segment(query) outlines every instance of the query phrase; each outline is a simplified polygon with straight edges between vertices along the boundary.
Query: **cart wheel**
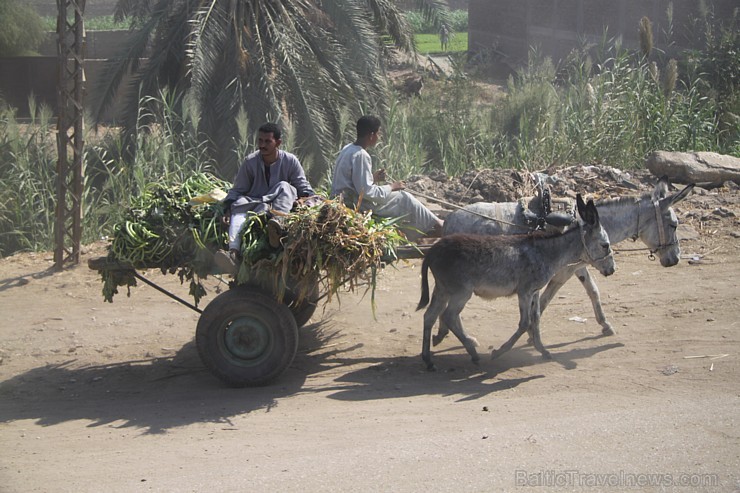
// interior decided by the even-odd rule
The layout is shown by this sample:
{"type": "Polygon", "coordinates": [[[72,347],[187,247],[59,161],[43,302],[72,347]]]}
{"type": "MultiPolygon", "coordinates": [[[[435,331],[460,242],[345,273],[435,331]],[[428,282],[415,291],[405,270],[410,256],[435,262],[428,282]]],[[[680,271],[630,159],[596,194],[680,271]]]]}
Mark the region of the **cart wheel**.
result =
{"type": "Polygon", "coordinates": [[[276,301],[273,297],[254,288],[245,286],[231,289],[215,297],[202,312],[196,328],[196,345],[202,362],[213,374],[226,383],[235,387],[262,385],[276,378],[291,364],[297,351],[298,341],[298,330],[293,316],[287,306],[276,301]]]}
{"type": "Polygon", "coordinates": [[[294,292],[288,289],[285,293],[284,302],[290,309],[295,319],[296,325],[299,328],[303,327],[310,319],[316,310],[320,294],[320,288],[319,283],[316,283],[310,293],[297,305],[294,302],[296,296],[294,292]]]}

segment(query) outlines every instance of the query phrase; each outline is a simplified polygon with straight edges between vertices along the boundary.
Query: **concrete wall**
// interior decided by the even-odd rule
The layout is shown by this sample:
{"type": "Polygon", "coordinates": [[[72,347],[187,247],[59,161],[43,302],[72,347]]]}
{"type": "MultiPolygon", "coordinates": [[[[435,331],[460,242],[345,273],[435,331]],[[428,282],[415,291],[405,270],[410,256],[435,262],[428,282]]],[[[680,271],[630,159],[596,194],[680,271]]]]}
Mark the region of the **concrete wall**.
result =
{"type": "MultiPolygon", "coordinates": [[[[41,56],[0,58],[0,95],[8,103],[16,108],[20,117],[28,117],[28,99],[30,94],[34,95],[37,102],[46,104],[53,108],[57,107],[57,97],[56,86],[58,79],[57,56],[57,33],[48,33],[47,38],[39,49],[41,56]]],[[[127,31],[89,31],[86,36],[85,55],[85,72],[88,98],[101,76],[106,59],[116,56],[127,36],[127,31]]],[[[116,105],[105,116],[105,121],[111,121],[116,111],[116,105]]]]}
{"type": "Polygon", "coordinates": [[[0,93],[6,102],[18,109],[18,115],[22,117],[29,117],[28,100],[30,94],[34,95],[38,104],[46,104],[56,109],[57,103],[57,94],[56,90],[58,77],[57,72],[57,57],[14,57],[10,58],[0,58],[0,93]]]}
{"type": "MultiPolygon", "coordinates": [[[[129,32],[125,30],[117,30],[115,31],[87,31],[86,36],[85,57],[89,59],[104,59],[116,56],[122,45],[129,36],[129,32]]],[[[56,32],[48,32],[44,41],[38,49],[39,54],[43,56],[57,56],[57,50],[58,38],[56,32]]]]}
{"type": "MultiPolygon", "coordinates": [[[[540,52],[558,61],[564,57],[584,39],[598,45],[606,28],[609,37],[622,36],[624,47],[639,48],[638,24],[641,18],[646,15],[653,23],[654,45],[664,50],[669,47],[663,34],[669,27],[667,12],[669,3],[673,5],[674,41],[678,42],[674,49],[690,47],[692,43],[686,41],[683,36],[694,19],[699,17],[699,0],[469,0],[469,46],[472,52],[494,48],[503,53],[516,65],[525,61],[530,46],[537,46],[540,52]]],[[[738,4],[737,0],[714,0],[713,4],[717,19],[729,18],[738,4]]]]}
{"type": "MultiPolygon", "coordinates": [[[[113,15],[116,2],[116,0],[86,0],[85,5],[85,17],[113,15]]],[[[58,12],[56,0],[26,0],[26,3],[33,7],[36,12],[43,16],[58,16],[58,12]]]]}
{"type": "MultiPolygon", "coordinates": [[[[56,111],[58,99],[57,87],[58,77],[58,61],[56,56],[50,57],[39,56],[41,57],[22,57],[0,58],[0,93],[6,102],[17,109],[17,116],[24,118],[29,117],[28,99],[32,93],[37,103],[47,105],[56,111]]],[[[94,83],[99,80],[105,64],[105,59],[85,60],[86,92],[88,99],[94,83]]],[[[103,117],[103,121],[112,121],[121,104],[119,100],[103,117]]]]}

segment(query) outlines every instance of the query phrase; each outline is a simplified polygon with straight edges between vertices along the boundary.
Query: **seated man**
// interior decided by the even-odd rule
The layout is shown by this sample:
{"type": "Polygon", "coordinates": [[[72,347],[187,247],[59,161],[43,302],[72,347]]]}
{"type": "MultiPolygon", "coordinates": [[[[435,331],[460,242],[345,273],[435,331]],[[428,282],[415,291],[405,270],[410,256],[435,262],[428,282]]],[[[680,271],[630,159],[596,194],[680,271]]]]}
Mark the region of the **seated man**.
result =
{"type": "Polygon", "coordinates": [[[342,195],[345,204],[351,207],[358,207],[360,211],[372,210],[373,214],[382,217],[400,217],[399,226],[409,241],[417,241],[423,236],[439,236],[444,222],[408,192],[402,191],[405,187],[404,182],[398,181],[384,185],[375,184],[385,180],[385,169],[380,169],[372,173],[372,160],[366,149],[376,144],[379,140],[380,120],[374,116],[363,116],[357,122],[357,138],[355,142],[347,145],[342,149],[336,161],[333,173],[332,197],[342,195]]]}
{"type": "MultiPolygon", "coordinates": [[[[218,252],[215,259],[217,265],[228,272],[234,272],[240,252],[241,238],[239,234],[248,214],[276,213],[289,213],[298,199],[315,195],[297,156],[279,149],[281,142],[281,128],[273,123],[265,123],[258,130],[258,150],[248,155],[238,170],[232,186],[223,202],[225,219],[229,225],[229,252],[218,252]]],[[[279,230],[279,224],[268,224],[268,230],[273,231],[269,226],[276,226],[279,230]]],[[[273,235],[270,235],[271,243],[274,243],[273,235]]]]}

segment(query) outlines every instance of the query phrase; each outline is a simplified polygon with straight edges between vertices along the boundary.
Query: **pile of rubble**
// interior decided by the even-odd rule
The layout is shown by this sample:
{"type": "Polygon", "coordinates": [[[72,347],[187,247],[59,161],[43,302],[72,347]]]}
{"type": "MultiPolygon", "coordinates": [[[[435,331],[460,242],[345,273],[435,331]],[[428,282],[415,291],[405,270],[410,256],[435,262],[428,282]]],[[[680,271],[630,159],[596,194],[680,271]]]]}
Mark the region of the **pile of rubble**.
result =
{"type": "Polygon", "coordinates": [[[510,202],[535,194],[538,183],[546,184],[550,189],[554,197],[573,198],[579,193],[597,198],[648,192],[653,189],[657,180],[646,170],[624,171],[605,166],[573,166],[565,168],[548,170],[544,172],[530,172],[525,170],[497,169],[471,170],[456,178],[452,178],[441,172],[435,172],[423,176],[419,175],[410,177],[407,181],[408,188],[412,193],[416,192],[424,198],[428,197],[459,206],[480,201],[491,202],[510,202]]]}
{"type": "MultiPolygon", "coordinates": [[[[549,169],[541,172],[531,172],[526,170],[498,169],[471,170],[458,177],[451,178],[442,172],[433,172],[428,175],[411,176],[407,181],[407,189],[442,217],[459,207],[476,202],[510,202],[535,195],[539,181],[549,186],[553,200],[560,198],[575,198],[577,192],[596,199],[652,193],[658,178],[646,169],[621,170],[607,166],[583,165],[549,169]]],[[[683,202],[675,208],[686,236],[714,244],[717,240],[733,242],[740,237],[740,186],[733,181],[727,181],[722,186],[709,188],[696,187],[694,192],[683,202]]],[[[676,188],[680,189],[684,185],[676,184],[676,188]]]]}

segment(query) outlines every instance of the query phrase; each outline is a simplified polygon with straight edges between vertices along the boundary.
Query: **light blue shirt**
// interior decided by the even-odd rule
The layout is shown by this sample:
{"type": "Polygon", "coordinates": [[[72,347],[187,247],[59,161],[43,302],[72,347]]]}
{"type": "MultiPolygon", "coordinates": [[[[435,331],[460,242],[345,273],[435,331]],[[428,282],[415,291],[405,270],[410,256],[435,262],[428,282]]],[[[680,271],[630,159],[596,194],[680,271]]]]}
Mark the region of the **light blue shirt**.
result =
{"type": "Polygon", "coordinates": [[[367,209],[369,205],[381,205],[387,202],[391,194],[391,185],[376,185],[373,178],[372,167],[372,160],[368,152],[361,146],[352,143],[345,146],[341,151],[335,163],[333,174],[331,195],[333,197],[343,194],[345,200],[354,203],[362,196],[364,205],[363,209],[367,209]]]}

